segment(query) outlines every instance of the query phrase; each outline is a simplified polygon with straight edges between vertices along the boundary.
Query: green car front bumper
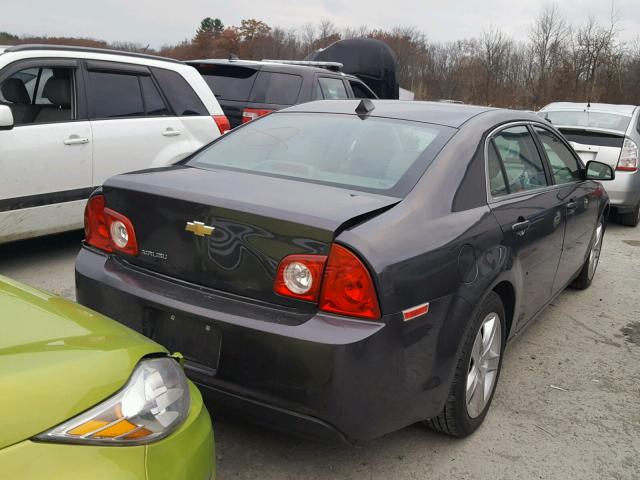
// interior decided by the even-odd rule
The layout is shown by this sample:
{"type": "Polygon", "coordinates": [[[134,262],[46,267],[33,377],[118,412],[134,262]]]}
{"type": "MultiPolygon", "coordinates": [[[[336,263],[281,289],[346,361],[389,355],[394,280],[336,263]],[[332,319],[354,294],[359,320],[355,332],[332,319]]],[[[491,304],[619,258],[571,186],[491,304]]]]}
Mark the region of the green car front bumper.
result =
{"type": "Polygon", "coordinates": [[[30,440],[23,441],[0,450],[0,477],[23,480],[49,479],[54,480],[87,480],[156,480],[160,479],[183,480],[207,480],[215,478],[214,445],[210,416],[203,404],[201,394],[194,385],[190,383],[191,405],[189,414],[183,425],[169,437],[147,445],[135,446],[101,446],[38,442],[30,440]]]}

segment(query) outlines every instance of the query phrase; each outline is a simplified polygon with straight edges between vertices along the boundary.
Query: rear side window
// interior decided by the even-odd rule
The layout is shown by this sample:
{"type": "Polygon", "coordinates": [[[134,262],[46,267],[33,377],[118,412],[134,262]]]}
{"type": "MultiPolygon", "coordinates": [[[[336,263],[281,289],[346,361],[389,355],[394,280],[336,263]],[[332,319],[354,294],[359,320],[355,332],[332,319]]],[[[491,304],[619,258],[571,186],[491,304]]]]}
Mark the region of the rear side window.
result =
{"type": "Polygon", "coordinates": [[[350,80],[349,82],[355,98],[360,99],[366,99],[364,98],[372,99],[376,98],[374,94],[367,88],[359,82],[354,81],[350,80]]]}
{"type": "Polygon", "coordinates": [[[222,65],[200,65],[197,68],[212,91],[219,100],[244,101],[248,101],[250,97],[251,91],[257,76],[257,70],[251,68],[222,65]]]}
{"type": "Polygon", "coordinates": [[[344,83],[341,79],[325,77],[320,77],[318,80],[322,94],[324,99],[347,99],[348,97],[344,83]]]}
{"type": "Polygon", "coordinates": [[[139,78],[142,89],[146,115],[153,116],[168,115],[169,112],[153,80],[150,76],[140,76],[139,78]]]}
{"type": "Polygon", "coordinates": [[[493,197],[497,197],[505,195],[509,193],[504,170],[499,155],[493,142],[489,143],[488,156],[488,173],[491,196],[493,197]]]}
{"type": "Polygon", "coordinates": [[[296,104],[302,83],[302,77],[298,75],[289,74],[274,72],[269,72],[261,71],[258,76],[252,95],[251,102],[284,105],[291,105],[296,104]]]}
{"type": "Polygon", "coordinates": [[[355,115],[294,113],[273,113],[261,119],[248,123],[242,128],[231,132],[191,159],[187,165],[209,169],[227,169],[251,172],[256,174],[289,178],[307,182],[327,184],[399,196],[405,196],[456,130],[452,128],[424,123],[373,117],[364,121],[355,115]]]}
{"type": "Polygon", "coordinates": [[[91,103],[93,110],[93,117],[100,119],[122,117],[131,117],[144,116],[145,114],[141,88],[137,75],[99,71],[88,71],[91,99],[91,103]]]}
{"type": "Polygon", "coordinates": [[[154,75],[176,115],[181,116],[207,116],[210,114],[200,99],[185,79],[179,74],[173,71],[160,68],[152,68],[154,75]]]}
{"type": "MultiPolygon", "coordinates": [[[[524,126],[515,126],[503,130],[493,137],[492,142],[496,149],[507,182],[506,189],[511,194],[536,189],[547,186],[547,182],[542,161],[529,130],[524,126]]],[[[491,163],[489,163],[489,169],[491,174],[491,163]]],[[[489,148],[489,157],[491,154],[491,148],[489,148]]]]}
{"type": "Polygon", "coordinates": [[[569,183],[581,180],[582,176],[579,164],[570,151],[558,137],[548,130],[538,127],[533,127],[541,141],[545,150],[553,175],[556,184],[562,184],[569,183]]]}

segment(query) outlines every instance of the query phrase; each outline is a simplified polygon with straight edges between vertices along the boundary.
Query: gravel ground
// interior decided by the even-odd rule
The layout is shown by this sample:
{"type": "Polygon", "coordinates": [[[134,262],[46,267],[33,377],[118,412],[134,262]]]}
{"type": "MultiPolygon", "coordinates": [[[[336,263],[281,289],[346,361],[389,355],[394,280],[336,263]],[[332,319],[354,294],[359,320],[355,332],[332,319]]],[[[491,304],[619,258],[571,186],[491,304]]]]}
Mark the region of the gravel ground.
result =
{"type": "MultiPolygon", "coordinates": [[[[503,370],[491,410],[483,426],[470,438],[457,440],[433,433],[418,425],[406,428],[360,447],[325,445],[301,440],[262,429],[233,418],[214,414],[219,478],[260,479],[481,479],[597,479],[636,480],[640,478],[640,296],[637,291],[640,278],[640,228],[633,229],[611,224],[607,231],[600,265],[592,287],[585,291],[567,290],[523,333],[507,349],[503,370]]],[[[0,274],[73,298],[74,294],[73,263],[80,237],[75,233],[0,247],[0,274]]]]}

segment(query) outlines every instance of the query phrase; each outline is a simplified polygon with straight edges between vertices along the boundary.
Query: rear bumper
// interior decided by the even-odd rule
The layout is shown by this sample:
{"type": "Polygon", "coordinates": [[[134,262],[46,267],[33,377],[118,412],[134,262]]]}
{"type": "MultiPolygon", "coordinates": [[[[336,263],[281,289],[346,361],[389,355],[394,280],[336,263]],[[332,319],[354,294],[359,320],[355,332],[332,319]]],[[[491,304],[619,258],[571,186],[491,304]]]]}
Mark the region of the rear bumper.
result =
{"type": "Polygon", "coordinates": [[[625,213],[634,209],[640,202],[640,171],[631,172],[615,171],[615,179],[611,181],[603,182],[605,188],[610,199],[610,205],[615,208],[621,213],[625,213]]]}
{"type": "MultiPolygon", "coordinates": [[[[142,331],[142,320],[151,308],[200,320],[221,333],[220,361],[215,375],[188,369],[189,376],[201,389],[206,399],[276,428],[321,439],[369,440],[416,422],[435,416],[441,411],[447,396],[456,356],[459,331],[443,332],[444,319],[452,303],[448,297],[431,303],[429,315],[410,322],[402,322],[398,315],[390,316],[383,322],[366,322],[318,313],[300,323],[290,322],[292,313],[267,305],[259,305],[146,272],[85,247],[81,251],[76,262],[77,301],[125,324],[138,331],[142,331]]],[[[465,305],[463,315],[471,314],[465,305]]]]}

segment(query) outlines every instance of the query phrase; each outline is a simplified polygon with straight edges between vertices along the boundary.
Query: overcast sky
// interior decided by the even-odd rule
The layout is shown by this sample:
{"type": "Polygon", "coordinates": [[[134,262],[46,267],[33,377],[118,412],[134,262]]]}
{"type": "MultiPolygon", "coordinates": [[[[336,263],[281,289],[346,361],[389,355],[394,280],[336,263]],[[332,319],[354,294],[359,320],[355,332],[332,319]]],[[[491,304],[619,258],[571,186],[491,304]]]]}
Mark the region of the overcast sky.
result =
{"type": "MultiPolygon", "coordinates": [[[[201,19],[208,16],[220,18],[227,25],[238,25],[243,18],[261,19],[271,26],[294,28],[309,22],[316,24],[322,19],[330,19],[340,28],[364,25],[374,28],[390,28],[396,26],[413,26],[425,33],[431,41],[456,40],[475,36],[491,25],[498,26],[514,39],[525,39],[529,25],[544,3],[536,0],[487,0],[477,1],[387,0],[383,1],[351,0],[282,1],[266,0],[176,0],[1,0],[0,30],[20,35],[80,36],[113,41],[130,41],[158,47],[164,44],[171,44],[192,37],[201,19]]],[[[571,24],[580,24],[590,14],[603,23],[609,22],[611,4],[606,0],[574,0],[559,3],[560,10],[571,24]]],[[[615,6],[620,18],[621,40],[632,40],[640,33],[640,10],[637,0],[615,0],[615,6]]]]}

